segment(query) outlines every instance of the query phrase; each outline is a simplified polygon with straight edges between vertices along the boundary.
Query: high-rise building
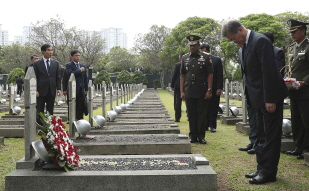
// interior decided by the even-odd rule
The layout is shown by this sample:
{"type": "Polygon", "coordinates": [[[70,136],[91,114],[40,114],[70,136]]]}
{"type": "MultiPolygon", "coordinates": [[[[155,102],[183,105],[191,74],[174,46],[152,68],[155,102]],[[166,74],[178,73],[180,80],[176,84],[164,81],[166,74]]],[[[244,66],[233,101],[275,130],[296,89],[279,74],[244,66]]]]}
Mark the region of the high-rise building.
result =
{"type": "Polygon", "coordinates": [[[17,42],[20,44],[23,44],[23,36],[14,36],[14,43],[18,43],[17,42]]]}
{"type": "Polygon", "coordinates": [[[23,28],[23,32],[22,39],[23,37],[22,42],[22,44],[29,43],[30,41],[30,35],[32,31],[32,27],[30,26],[24,26],[23,28]]]}
{"type": "Polygon", "coordinates": [[[108,28],[106,29],[102,29],[100,33],[101,33],[102,39],[105,39],[106,45],[106,46],[105,50],[102,51],[105,53],[109,53],[112,48],[118,46],[122,48],[127,48],[127,37],[126,33],[123,33],[122,28],[108,28]]]}
{"type": "Polygon", "coordinates": [[[2,24],[0,24],[0,46],[10,45],[9,44],[9,35],[7,30],[2,30],[2,24]]]}

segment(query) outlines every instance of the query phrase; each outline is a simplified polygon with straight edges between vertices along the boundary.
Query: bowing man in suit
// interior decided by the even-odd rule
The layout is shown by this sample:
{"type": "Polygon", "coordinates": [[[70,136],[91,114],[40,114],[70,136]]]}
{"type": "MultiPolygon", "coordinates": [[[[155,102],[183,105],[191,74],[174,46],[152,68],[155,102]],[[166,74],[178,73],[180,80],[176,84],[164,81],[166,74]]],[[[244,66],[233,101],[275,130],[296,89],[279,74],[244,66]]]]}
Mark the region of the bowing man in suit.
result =
{"type": "Polygon", "coordinates": [[[85,110],[85,104],[84,104],[86,96],[88,92],[88,79],[86,73],[86,66],[83,64],[79,62],[81,58],[81,53],[77,50],[72,50],[71,53],[71,57],[72,61],[66,64],[66,71],[68,78],[70,77],[72,73],[75,75],[76,83],[76,120],[83,119],[83,114],[85,110]]]}
{"type": "Polygon", "coordinates": [[[249,104],[256,110],[258,145],[256,149],[257,170],[251,173],[247,173],[244,177],[250,178],[249,183],[252,184],[264,184],[270,182],[276,181],[278,166],[280,155],[282,129],[283,111],[283,99],[288,96],[288,91],[281,75],[278,70],[275,60],[275,57],[272,44],[267,37],[262,34],[246,29],[242,24],[234,20],[232,20],[225,23],[222,27],[222,36],[238,45],[241,49],[239,56],[241,60],[241,66],[244,82],[245,94],[249,104]]]}
{"type": "MultiPolygon", "coordinates": [[[[212,97],[209,99],[207,108],[206,119],[206,129],[207,131],[210,126],[210,132],[214,133],[216,132],[217,124],[217,116],[219,107],[220,97],[223,87],[223,70],[221,58],[217,56],[211,55],[214,72],[213,73],[212,97]]],[[[210,54],[210,46],[207,44],[202,44],[200,47],[201,51],[205,52],[206,54],[210,54]]]]}
{"type": "Polygon", "coordinates": [[[37,100],[37,121],[40,125],[41,124],[38,113],[43,112],[44,112],[45,107],[45,103],[46,105],[46,110],[53,116],[54,102],[56,94],[61,95],[61,76],[59,68],[59,64],[58,61],[51,59],[53,52],[52,46],[48,44],[43,44],[41,48],[41,51],[43,55],[43,58],[34,62],[33,66],[37,80],[37,94],[36,92],[37,100]]]}

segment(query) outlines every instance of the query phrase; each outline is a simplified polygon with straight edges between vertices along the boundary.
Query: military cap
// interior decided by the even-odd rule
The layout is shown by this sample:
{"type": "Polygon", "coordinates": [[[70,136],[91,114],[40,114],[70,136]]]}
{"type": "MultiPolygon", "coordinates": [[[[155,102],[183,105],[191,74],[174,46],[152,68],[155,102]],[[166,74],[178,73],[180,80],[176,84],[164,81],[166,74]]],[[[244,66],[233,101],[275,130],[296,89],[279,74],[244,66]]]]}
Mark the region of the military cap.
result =
{"type": "Polygon", "coordinates": [[[193,45],[198,44],[200,39],[202,38],[196,35],[190,35],[185,38],[188,40],[188,45],[193,45]]]}
{"type": "Polygon", "coordinates": [[[305,29],[307,29],[306,25],[308,25],[309,23],[306,23],[291,19],[289,21],[290,27],[289,31],[290,33],[302,28],[305,29]]]}

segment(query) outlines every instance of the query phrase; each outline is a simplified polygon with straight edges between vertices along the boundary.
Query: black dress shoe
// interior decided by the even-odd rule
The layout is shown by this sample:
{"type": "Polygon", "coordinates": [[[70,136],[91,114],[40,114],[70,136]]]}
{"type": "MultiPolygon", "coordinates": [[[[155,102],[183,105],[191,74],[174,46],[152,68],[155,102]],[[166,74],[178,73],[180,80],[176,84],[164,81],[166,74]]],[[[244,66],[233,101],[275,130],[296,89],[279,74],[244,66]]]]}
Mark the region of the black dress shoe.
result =
{"type": "Polygon", "coordinates": [[[303,154],[301,152],[291,151],[286,151],[286,154],[289,155],[297,156],[303,154]]]}
{"type": "Polygon", "coordinates": [[[180,122],[180,120],[175,120],[175,122],[180,122]]]}
{"type": "Polygon", "coordinates": [[[246,152],[249,154],[256,154],[256,153],[255,149],[251,149],[246,152]]]}
{"type": "Polygon", "coordinates": [[[304,159],[304,155],[302,154],[298,155],[296,158],[299,160],[300,160],[304,159]]]}
{"type": "Polygon", "coordinates": [[[249,144],[245,147],[242,147],[238,149],[241,151],[247,151],[253,148],[253,146],[249,144]]]}
{"type": "Polygon", "coordinates": [[[198,143],[202,144],[206,144],[207,143],[205,139],[202,139],[198,141],[200,142],[198,143]]]}
{"type": "Polygon", "coordinates": [[[214,128],[210,128],[210,132],[215,133],[216,131],[216,129],[214,128]]]}
{"type": "Polygon", "coordinates": [[[199,141],[196,139],[190,139],[190,143],[197,143],[199,141]]]}
{"type": "Polygon", "coordinates": [[[264,184],[269,182],[273,182],[276,181],[276,177],[268,177],[262,174],[258,174],[258,175],[250,179],[249,182],[251,184],[264,184]]]}
{"type": "Polygon", "coordinates": [[[245,177],[248,178],[252,178],[256,177],[259,173],[259,171],[255,171],[255,172],[245,174],[245,177]]]}

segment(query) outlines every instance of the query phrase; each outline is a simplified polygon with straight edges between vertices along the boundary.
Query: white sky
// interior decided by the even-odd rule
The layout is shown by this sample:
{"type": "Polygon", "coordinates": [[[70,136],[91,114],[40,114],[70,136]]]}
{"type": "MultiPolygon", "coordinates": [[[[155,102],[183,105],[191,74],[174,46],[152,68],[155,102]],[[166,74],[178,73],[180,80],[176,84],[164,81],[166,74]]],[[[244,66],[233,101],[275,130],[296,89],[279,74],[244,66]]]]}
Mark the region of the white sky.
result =
{"type": "Polygon", "coordinates": [[[180,22],[194,16],[212,18],[218,21],[223,19],[234,18],[236,19],[254,13],[266,13],[272,15],[289,11],[294,12],[296,11],[305,14],[308,10],[309,0],[299,0],[294,3],[290,1],[266,0],[251,1],[249,0],[237,0],[233,1],[221,0],[204,1],[176,0],[171,1],[167,0],[155,0],[151,1],[143,0],[77,0],[52,0],[48,1],[40,0],[2,0],[0,14],[0,24],[2,24],[2,30],[8,30],[9,34],[9,40],[13,40],[15,36],[21,36],[23,27],[40,20],[46,21],[59,15],[61,19],[65,21],[67,27],[75,26],[79,29],[92,31],[94,30],[98,31],[103,28],[115,27],[119,28],[123,28],[123,32],[127,33],[128,39],[128,48],[132,48],[135,35],[139,33],[146,34],[152,25],[163,25],[170,28],[174,27],[180,22]]]}

